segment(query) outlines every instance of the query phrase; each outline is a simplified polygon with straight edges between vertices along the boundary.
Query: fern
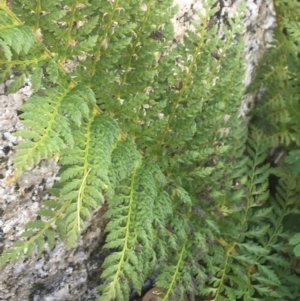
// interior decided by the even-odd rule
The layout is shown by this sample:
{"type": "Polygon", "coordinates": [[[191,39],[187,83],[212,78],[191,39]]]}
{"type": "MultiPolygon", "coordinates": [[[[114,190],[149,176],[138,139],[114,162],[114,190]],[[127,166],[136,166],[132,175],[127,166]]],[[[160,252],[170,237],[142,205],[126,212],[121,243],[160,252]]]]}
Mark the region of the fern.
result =
{"type": "Polygon", "coordinates": [[[274,41],[262,62],[256,79],[249,88],[249,90],[263,86],[265,91],[256,108],[253,114],[259,116],[263,111],[268,113],[263,120],[257,120],[258,127],[263,131],[269,145],[276,146],[279,144],[288,145],[295,142],[299,145],[299,136],[298,117],[299,107],[298,103],[299,87],[299,76],[298,72],[299,66],[299,62],[298,57],[299,49],[297,37],[297,29],[299,33],[299,18],[294,16],[293,12],[299,10],[299,3],[293,1],[280,3],[276,1],[276,10],[280,18],[278,27],[274,32],[274,41]]]}
{"type": "MultiPolygon", "coordinates": [[[[299,61],[299,47],[298,43],[299,33],[299,16],[294,13],[299,9],[298,1],[275,1],[278,23],[278,27],[275,32],[275,38],[272,46],[267,53],[262,63],[256,79],[252,84],[251,89],[263,86],[264,92],[253,113],[255,126],[263,133],[265,141],[272,147],[282,146],[289,155],[284,159],[282,163],[287,170],[284,172],[280,171],[278,175],[282,181],[290,181],[291,174],[297,178],[299,167],[297,156],[299,149],[299,61]],[[259,117],[263,112],[267,112],[263,120],[259,117]]],[[[300,204],[293,198],[295,205],[293,210],[294,214],[290,218],[293,220],[299,218],[297,205],[300,204]]]]}
{"type": "Polygon", "coordinates": [[[244,300],[281,300],[286,298],[293,301],[297,296],[298,292],[294,290],[293,284],[285,280],[285,277],[293,277],[290,268],[290,259],[286,254],[291,254],[283,240],[290,235],[282,230],[282,225],[284,217],[290,214],[293,202],[291,196],[285,194],[291,191],[291,187],[285,187],[276,198],[271,201],[272,207],[269,203],[267,187],[270,170],[267,165],[262,165],[266,153],[261,146],[261,141],[259,137],[255,136],[249,140],[247,151],[249,155],[248,163],[249,167],[247,174],[248,180],[243,183],[247,186],[244,190],[244,197],[239,200],[244,203],[241,210],[228,217],[224,217],[222,224],[223,234],[218,240],[220,246],[214,249],[212,264],[208,267],[212,269],[212,274],[209,282],[210,288],[203,289],[203,294],[211,294],[213,300],[236,300],[240,297],[244,300]],[[232,224],[233,217],[236,222],[232,224]]]}
{"type": "MultiPolygon", "coordinates": [[[[55,89],[50,89],[41,96],[35,95],[31,97],[29,101],[24,104],[20,110],[23,111],[20,118],[24,119],[23,124],[29,129],[17,131],[16,135],[32,140],[23,142],[17,147],[20,149],[14,163],[14,167],[17,171],[15,175],[17,177],[28,168],[31,168],[40,162],[41,159],[50,159],[54,154],[58,154],[68,146],[73,148],[74,142],[70,121],[79,128],[81,125],[83,117],[87,118],[89,113],[89,109],[83,97],[85,90],[78,87],[73,88],[69,85],[59,87],[55,89]]],[[[92,97],[89,103],[93,103],[94,98],[92,97]]]]}
{"type": "Polygon", "coordinates": [[[121,250],[112,254],[107,257],[103,265],[105,269],[102,276],[107,281],[99,288],[103,290],[103,294],[99,300],[109,300],[115,298],[119,300],[128,300],[130,291],[128,284],[131,284],[136,291],[141,291],[142,287],[147,275],[155,266],[155,254],[153,250],[154,232],[152,227],[153,219],[154,200],[157,196],[157,193],[155,180],[146,166],[136,166],[131,175],[130,179],[126,180],[117,188],[118,194],[112,202],[113,206],[109,209],[105,216],[111,219],[105,230],[109,231],[104,248],[117,248],[121,250]],[[147,219],[141,219],[141,216],[147,216],[147,219]]]}
{"type": "MultiPolygon", "coordinates": [[[[297,58],[297,23],[288,22],[284,10],[281,16],[289,34],[285,35],[278,30],[277,39],[263,61],[256,80],[249,89],[258,89],[263,83],[266,92],[253,114],[271,113],[262,122],[253,123],[248,130],[237,109],[244,94],[244,45],[241,37],[244,32],[244,6],[240,7],[234,19],[228,19],[228,24],[211,25],[211,21],[220,10],[215,0],[203,1],[203,9],[199,15],[201,22],[193,24],[194,28],[185,35],[183,43],[173,44],[173,28],[170,21],[176,10],[171,1],[136,0],[124,1],[22,1],[14,0],[11,9],[0,1],[0,81],[11,79],[8,93],[16,92],[29,77],[35,92],[20,109],[20,118],[24,128],[15,134],[22,137],[14,163],[15,173],[11,182],[43,160],[55,159],[60,166],[59,179],[50,190],[52,197],[42,202],[37,219],[26,224],[23,239],[1,254],[0,260],[3,264],[41,253],[45,247],[53,248],[58,238],[72,248],[96,208],[107,202],[109,208],[105,215],[109,220],[105,230],[107,234],[104,247],[111,251],[104,262],[99,300],[127,301],[132,291],[141,293],[144,282],[150,274],[155,275],[161,300],[182,300],[187,297],[206,296],[211,300],[296,300],[299,293],[297,274],[291,269],[292,247],[285,242],[295,234],[286,224],[286,218],[298,216],[297,189],[297,173],[287,165],[274,170],[266,162],[268,146],[283,143],[290,147],[298,143],[297,100],[298,87],[297,58]],[[275,196],[269,197],[268,182],[272,171],[281,179],[275,196]],[[273,59],[280,54],[280,60],[273,59]]],[[[292,151],[287,163],[296,162],[292,151]]],[[[289,242],[297,244],[297,237],[289,242]]]]}

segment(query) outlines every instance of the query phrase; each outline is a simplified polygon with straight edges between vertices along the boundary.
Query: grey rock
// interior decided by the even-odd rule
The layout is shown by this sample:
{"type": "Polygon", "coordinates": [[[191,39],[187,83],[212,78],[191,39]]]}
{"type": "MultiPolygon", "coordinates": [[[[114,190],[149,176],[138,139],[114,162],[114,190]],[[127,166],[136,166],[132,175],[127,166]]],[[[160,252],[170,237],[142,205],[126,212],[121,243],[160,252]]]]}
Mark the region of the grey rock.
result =
{"type": "MultiPolygon", "coordinates": [[[[100,283],[101,265],[108,252],[102,248],[104,237],[103,231],[106,221],[102,218],[107,206],[101,206],[94,214],[86,229],[73,249],[69,250],[58,240],[53,250],[46,249],[40,257],[32,256],[29,259],[0,267],[0,300],[11,301],[94,301],[98,295],[97,287],[100,283]]],[[[13,174],[12,162],[16,151],[15,147],[21,139],[12,135],[15,131],[22,128],[18,118],[17,110],[33,91],[28,81],[28,85],[21,89],[16,94],[5,95],[6,88],[4,83],[0,85],[0,238],[0,252],[10,247],[14,241],[18,240],[27,222],[36,219],[36,212],[41,201],[48,198],[47,188],[51,187],[56,179],[58,167],[54,161],[42,161],[39,165],[23,174],[16,182],[10,183],[9,179],[13,174]]],[[[271,0],[244,0],[247,7],[247,31],[244,36],[245,40],[246,71],[245,85],[249,84],[254,75],[259,61],[272,37],[272,29],[275,24],[275,16],[271,0]]],[[[187,28],[191,28],[191,20],[201,21],[196,13],[201,7],[201,0],[175,0],[180,9],[173,21],[176,29],[176,40],[180,41],[187,28]]],[[[224,21],[233,14],[237,6],[243,0],[219,0],[220,9],[219,20],[214,18],[213,22],[224,21]]],[[[253,95],[249,95],[243,99],[239,112],[244,116],[252,105],[253,101],[253,95]]]]}

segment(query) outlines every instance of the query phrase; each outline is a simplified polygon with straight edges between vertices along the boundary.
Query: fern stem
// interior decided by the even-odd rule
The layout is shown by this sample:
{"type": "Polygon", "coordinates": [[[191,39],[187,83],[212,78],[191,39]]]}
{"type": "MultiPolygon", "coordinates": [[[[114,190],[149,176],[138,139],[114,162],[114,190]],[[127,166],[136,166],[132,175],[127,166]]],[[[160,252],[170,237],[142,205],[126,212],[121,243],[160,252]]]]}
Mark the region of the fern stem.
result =
{"type": "Polygon", "coordinates": [[[19,25],[23,24],[20,20],[11,10],[5,3],[6,1],[4,0],[0,2],[0,10],[2,10],[14,21],[14,25],[19,25]]]}
{"type": "Polygon", "coordinates": [[[227,249],[225,262],[224,263],[224,268],[220,271],[222,271],[222,275],[219,281],[219,284],[217,290],[216,288],[214,299],[210,300],[213,301],[217,301],[218,299],[218,297],[221,292],[220,291],[220,287],[221,289],[222,285],[225,281],[226,271],[228,263],[228,262],[230,255],[230,250],[234,247],[234,243],[232,246],[227,249]]]}
{"type": "MultiPolygon", "coordinates": [[[[177,99],[173,105],[171,113],[169,114],[167,123],[162,132],[161,138],[158,144],[160,148],[164,142],[166,134],[170,129],[170,124],[174,117],[178,106],[182,100],[183,94],[183,93],[186,89],[189,81],[192,76],[193,67],[195,66],[197,61],[197,57],[199,54],[205,40],[206,35],[205,35],[203,30],[200,41],[195,49],[193,56],[193,58],[188,68],[188,72],[185,78],[184,78],[182,87],[180,91],[177,99]]],[[[208,23],[206,18],[205,17],[203,28],[206,28],[207,23],[208,23]]]]}
{"type": "Polygon", "coordinates": [[[48,222],[46,222],[45,226],[41,229],[34,235],[21,246],[22,251],[27,246],[28,246],[32,244],[48,229],[53,225],[58,218],[62,216],[62,215],[70,205],[72,202],[72,200],[70,200],[66,202],[65,203],[55,214],[48,222]]]}
{"type": "Polygon", "coordinates": [[[37,0],[36,8],[35,9],[36,21],[34,31],[36,32],[39,28],[39,23],[41,11],[41,0],[37,0]]]}
{"type": "Polygon", "coordinates": [[[136,37],[135,42],[134,41],[132,48],[131,46],[131,51],[129,56],[129,60],[124,73],[124,77],[123,75],[122,78],[121,82],[119,86],[117,99],[118,99],[122,96],[120,96],[122,87],[123,87],[127,77],[128,73],[130,69],[133,56],[135,53],[136,46],[137,46],[140,41],[140,38],[143,31],[151,9],[150,9],[154,0],[151,0],[150,5],[149,3],[148,8],[146,14],[144,14],[141,26],[139,26],[139,30],[136,37]]]}
{"type": "Polygon", "coordinates": [[[66,38],[64,39],[65,43],[65,45],[64,54],[61,56],[60,61],[61,62],[63,63],[65,61],[71,40],[71,33],[72,31],[75,18],[74,16],[76,11],[77,1],[74,0],[73,3],[71,10],[71,16],[68,25],[68,29],[66,38]]]}
{"type": "Polygon", "coordinates": [[[105,27],[104,33],[102,35],[98,40],[98,45],[96,53],[94,54],[93,63],[91,67],[90,75],[92,78],[95,74],[96,70],[96,65],[101,55],[101,50],[104,40],[107,38],[108,32],[111,26],[113,18],[117,9],[119,2],[120,1],[116,0],[112,2],[114,3],[112,11],[110,15],[109,20],[105,27]]]}
{"type": "Polygon", "coordinates": [[[91,140],[91,134],[90,136],[92,123],[94,120],[95,115],[96,117],[96,112],[93,112],[93,114],[91,118],[89,118],[86,131],[87,135],[86,136],[86,147],[84,151],[84,158],[83,175],[83,179],[78,193],[77,204],[77,220],[78,224],[77,225],[78,229],[78,233],[79,235],[81,231],[80,228],[80,223],[81,219],[80,215],[82,207],[82,202],[84,194],[85,186],[87,177],[89,174],[92,168],[88,168],[89,163],[88,162],[89,151],[91,140]]]}
{"type": "Polygon", "coordinates": [[[79,221],[78,224],[78,233],[79,235],[81,231],[80,224],[80,218],[81,220],[80,214],[82,206],[82,202],[84,193],[84,185],[85,187],[87,177],[91,170],[91,167],[86,173],[86,170],[85,170],[82,182],[80,186],[79,193],[78,191],[77,206],[77,220],[79,221]]]}
{"type": "Polygon", "coordinates": [[[183,255],[186,249],[186,245],[188,241],[188,236],[186,235],[185,239],[180,252],[179,256],[174,273],[173,274],[167,291],[162,301],[165,301],[170,300],[171,293],[173,290],[173,286],[174,288],[176,284],[176,280],[180,273],[179,268],[183,261],[183,255]]]}
{"type": "Polygon", "coordinates": [[[134,188],[136,172],[137,172],[137,168],[135,168],[132,173],[131,180],[130,191],[128,209],[128,215],[125,228],[124,246],[121,252],[121,257],[119,261],[118,268],[114,276],[113,284],[111,284],[112,289],[114,288],[116,284],[119,280],[121,273],[122,266],[125,261],[125,255],[126,251],[128,248],[128,241],[130,234],[130,227],[132,211],[132,205],[134,201],[134,197],[133,196],[135,192],[134,188]]]}
{"type": "Polygon", "coordinates": [[[7,65],[12,67],[18,65],[23,65],[38,64],[38,63],[43,61],[49,58],[48,57],[46,54],[42,54],[40,57],[32,59],[20,60],[13,60],[7,61],[9,60],[0,60],[0,64],[7,65]]]}

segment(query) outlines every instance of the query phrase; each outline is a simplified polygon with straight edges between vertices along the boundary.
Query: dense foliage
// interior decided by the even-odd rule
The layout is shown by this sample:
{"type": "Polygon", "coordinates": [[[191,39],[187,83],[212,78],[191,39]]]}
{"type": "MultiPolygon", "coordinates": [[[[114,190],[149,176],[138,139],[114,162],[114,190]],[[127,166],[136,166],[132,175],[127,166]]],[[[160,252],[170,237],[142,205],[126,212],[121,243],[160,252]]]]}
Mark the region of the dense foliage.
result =
{"type": "Polygon", "coordinates": [[[109,220],[105,247],[113,250],[104,262],[99,300],[127,301],[132,290],[140,292],[144,282],[150,274],[154,275],[163,300],[182,300],[186,295],[192,300],[197,296],[216,301],[227,300],[298,300],[300,293],[299,269],[293,250],[299,256],[299,165],[299,111],[299,44],[300,32],[299,3],[294,0],[275,2],[278,20],[274,43],[267,53],[249,91],[263,91],[257,101],[250,126],[237,114],[244,92],[244,6],[240,7],[234,19],[228,19],[226,24],[212,22],[220,9],[216,0],[203,1],[203,9],[199,14],[200,22],[194,24],[195,30],[186,32],[183,43],[175,43],[171,19],[176,11],[171,0],[101,0],[58,0],[52,1],[12,0],[8,6],[0,0],[0,81],[12,80],[7,92],[14,93],[29,77],[35,92],[20,109],[23,128],[15,134],[23,138],[14,161],[15,179],[42,160],[56,159],[60,165],[59,180],[51,190],[52,198],[43,202],[37,214],[40,218],[26,224],[23,239],[1,255],[0,262],[5,263],[42,253],[46,243],[52,249],[58,237],[72,247],[96,208],[106,202],[109,208],[105,215],[109,220]],[[278,167],[278,148],[289,154],[278,167]],[[272,146],[274,161],[267,159],[272,146]],[[269,194],[269,180],[276,189],[269,194]]]}

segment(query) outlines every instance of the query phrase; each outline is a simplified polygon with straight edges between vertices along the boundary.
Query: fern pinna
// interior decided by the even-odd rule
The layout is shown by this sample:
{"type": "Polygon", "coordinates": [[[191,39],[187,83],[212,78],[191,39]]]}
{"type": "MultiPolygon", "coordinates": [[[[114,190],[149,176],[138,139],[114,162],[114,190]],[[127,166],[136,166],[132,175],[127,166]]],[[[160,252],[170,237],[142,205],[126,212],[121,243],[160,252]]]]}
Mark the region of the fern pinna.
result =
{"type": "MultiPolygon", "coordinates": [[[[15,173],[13,180],[42,160],[55,158],[60,166],[59,179],[51,189],[52,198],[43,202],[37,213],[42,219],[26,223],[23,239],[1,255],[0,260],[4,263],[30,256],[35,251],[40,255],[46,242],[53,249],[57,235],[72,248],[94,209],[107,201],[109,208],[104,217],[109,218],[105,248],[111,249],[111,254],[104,260],[99,300],[128,300],[132,290],[140,293],[144,282],[151,273],[155,276],[161,300],[181,300],[188,296],[192,301],[198,294],[210,300],[295,300],[299,290],[291,288],[296,278],[289,268],[289,250],[284,244],[287,235],[281,228],[282,219],[289,214],[288,196],[278,195],[271,206],[268,202],[268,177],[271,169],[265,163],[266,149],[257,130],[251,130],[248,141],[246,127],[237,110],[244,92],[244,47],[242,37],[244,30],[244,6],[240,7],[234,19],[228,19],[228,26],[210,22],[220,9],[215,0],[204,1],[199,20],[178,45],[173,43],[173,28],[170,21],[176,11],[171,1],[136,0],[122,1],[14,1],[8,6],[0,1],[0,73],[2,82],[14,75],[9,88],[10,94],[23,85],[26,78],[30,78],[35,92],[20,109],[20,117],[25,129],[15,133],[23,138],[14,161],[15,173]]],[[[282,185],[283,191],[289,191],[289,187],[282,185]]]]}

